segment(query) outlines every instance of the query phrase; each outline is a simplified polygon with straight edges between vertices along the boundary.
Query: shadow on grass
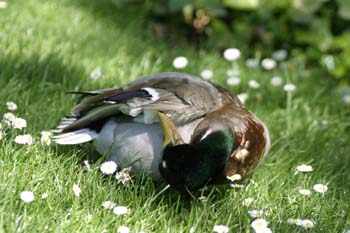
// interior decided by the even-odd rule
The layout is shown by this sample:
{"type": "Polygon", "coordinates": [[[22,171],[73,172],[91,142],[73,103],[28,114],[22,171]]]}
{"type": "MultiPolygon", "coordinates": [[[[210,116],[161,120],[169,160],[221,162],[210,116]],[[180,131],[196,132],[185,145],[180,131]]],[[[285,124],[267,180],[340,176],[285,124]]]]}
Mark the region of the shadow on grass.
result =
{"type": "Polygon", "coordinates": [[[70,3],[76,7],[82,9],[92,15],[97,20],[103,20],[107,23],[108,21],[112,23],[115,27],[120,28],[127,32],[131,35],[132,34],[138,38],[142,41],[142,37],[146,35],[148,30],[143,30],[141,31],[136,29],[144,29],[148,26],[147,19],[148,19],[146,15],[143,11],[141,7],[136,4],[124,3],[123,1],[99,0],[92,0],[88,1],[82,0],[78,0],[70,3]]]}
{"type": "MultiPolygon", "coordinates": [[[[119,47],[125,49],[129,56],[138,58],[147,46],[151,46],[156,49],[165,45],[164,41],[158,42],[150,28],[149,20],[145,13],[143,12],[141,7],[136,4],[118,3],[118,1],[104,0],[90,0],[92,1],[76,0],[69,3],[75,8],[78,8],[83,10],[97,21],[106,27],[108,27],[113,31],[117,32],[118,40],[114,38],[107,42],[112,44],[117,42],[119,47]]],[[[109,36],[105,34],[105,38],[101,37],[100,40],[102,41],[109,36]]]]}
{"type": "Polygon", "coordinates": [[[182,45],[187,45],[189,42],[193,45],[191,49],[199,49],[205,45],[198,43],[205,38],[187,30],[187,24],[170,23],[167,21],[172,21],[173,17],[168,18],[166,17],[151,16],[150,11],[144,8],[151,7],[151,4],[140,1],[101,0],[92,0],[90,1],[78,0],[70,3],[75,7],[83,10],[92,16],[97,20],[108,24],[120,30],[122,35],[126,35],[127,43],[122,43],[121,46],[126,48],[131,55],[138,57],[141,52],[145,51],[145,44],[159,50],[159,52],[164,52],[164,49],[171,50],[175,48],[179,48],[183,49],[182,45]]]}
{"type": "MultiPolygon", "coordinates": [[[[0,82],[3,87],[7,84],[16,80],[20,81],[23,86],[30,83],[32,87],[37,87],[33,91],[41,94],[36,97],[42,97],[42,92],[47,92],[46,88],[51,85],[53,85],[58,88],[57,92],[63,88],[67,90],[73,90],[82,83],[82,78],[84,75],[83,69],[75,67],[67,63],[64,63],[62,58],[56,54],[51,54],[46,56],[42,56],[38,54],[35,54],[28,57],[20,56],[21,55],[0,58],[0,65],[1,69],[0,78],[1,76],[0,82]]],[[[50,88],[49,90],[53,91],[50,95],[54,95],[56,91],[50,88]]]]}
{"type": "Polygon", "coordinates": [[[28,131],[37,132],[45,129],[48,130],[55,126],[62,114],[69,112],[75,97],[67,96],[66,91],[77,89],[84,81],[84,73],[83,69],[63,62],[59,55],[53,54],[43,56],[35,54],[27,57],[23,56],[9,56],[0,58],[0,65],[1,69],[0,76],[0,85],[2,88],[0,95],[1,99],[5,101],[11,100],[16,102],[19,108],[16,112],[19,116],[25,117],[28,122],[28,131]]]}

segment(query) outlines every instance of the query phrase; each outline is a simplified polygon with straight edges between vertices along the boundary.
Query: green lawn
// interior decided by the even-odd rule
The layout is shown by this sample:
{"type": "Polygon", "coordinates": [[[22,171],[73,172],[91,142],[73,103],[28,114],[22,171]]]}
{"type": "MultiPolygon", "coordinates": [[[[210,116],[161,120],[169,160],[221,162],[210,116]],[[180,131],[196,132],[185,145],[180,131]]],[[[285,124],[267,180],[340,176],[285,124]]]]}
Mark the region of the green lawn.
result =
{"type": "Polygon", "coordinates": [[[236,93],[247,92],[250,96],[245,105],[265,122],[270,130],[272,145],[270,152],[244,189],[217,187],[194,193],[194,197],[207,196],[205,202],[178,193],[170,188],[163,190],[164,185],[155,184],[147,177],[133,177],[133,181],[125,185],[119,184],[111,177],[104,177],[98,168],[105,158],[99,157],[88,147],[41,146],[40,141],[40,132],[55,127],[61,117],[69,112],[76,98],[63,93],[70,90],[86,90],[119,86],[143,76],[159,72],[174,71],[172,60],[180,54],[189,58],[189,65],[182,71],[198,75],[205,67],[215,71],[213,81],[226,86],[226,71],[230,66],[217,51],[197,51],[184,41],[165,42],[154,37],[147,19],[139,9],[117,7],[107,0],[68,0],[32,1],[17,0],[10,1],[7,8],[0,10],[0,116],[7,112],[6,101],[14,101],[19,106],[14,115],[27,119],[27,129],[11,129],[1,120],[4,135],[0,142],[0,232],[115,232],[119,225],[126,225],[134,232],[189,232],[192,226],[196,232],[212,232],[214,225],[227,225],[231,232],[254,232],[250,225],[253,220],[248,214],[248,210],[265,210],[264,216],[273,232],[346,232],[350,227],[350,109],[337,94],[335,81],[322,75],[308,75],[302,64],[280,68],[266,73],[257,68],[246,68],[242,57],[239,63],[242,83],[237,87],[229,87],[236,93]],[[282,87],[270,86],[270,78],[274,75],[281,75],[285,81],[295,83],[297,88],[288,98],[282,87]],[[110,200],[129,209],[129,214],[122,216],[114,215],[112,211],[101,208],[104,200],[110,200]],[[313,219],[316,223],[315,228],[307,229],[286,223],[289,218],[313,219]],[[32,134],[35,140],[31,146],[15,144],[14,137],[25,133],[32,134]],[[34,192],[35,200],[28,204],[20,200],[20,193],[26,190],[34,192]],[[302,163],[312,165],[314,170],[310,173],[295,173],[295,168],[302,163]],[[323,194],[313,191],[313,185],[318,183],[328,184],[328,191],[323,194]],[[90,72],[100,67],[104,75],[98,80],[91,80],[90,72]],[[257,80],[261,85],[259,89],[249,89],[247,84],[250,79],[257,80]],[[82,192],[77,198],[72,191],[73,184],[79,184],[82,192]],[[306,188],[312,191],[311,196],[303,197],[297,190],[306,188]],[[254,198],[254,202],[247,208],[240,203],[248,197],[254,198]],[[90,160],[93,172],[87,172],[83,160],[90,160]],[[40,199],[43,192],[49,193],[47,199],[40,199]]]}

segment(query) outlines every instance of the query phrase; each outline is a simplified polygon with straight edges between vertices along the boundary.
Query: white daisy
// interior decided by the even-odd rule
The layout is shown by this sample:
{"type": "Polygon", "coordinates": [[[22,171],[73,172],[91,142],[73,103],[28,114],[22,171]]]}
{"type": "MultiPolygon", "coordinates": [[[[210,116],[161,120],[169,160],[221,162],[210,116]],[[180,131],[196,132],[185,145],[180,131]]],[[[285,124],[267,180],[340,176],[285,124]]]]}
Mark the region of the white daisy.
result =
{"type": "Polygon", "coordinates": [[[128,213],[128,208],[124,206],[116,206],[115,208],[114,206],[113,213],[116,215],[124,215],[128,213]]]}
{"type": "Polygon", "coordinates": [[[272,55],[273,59],[278,61],[282,61],[286,59],[288,55],[288,52],[286,50],[282,49],[280,50],[274,51],[272,55]]]}
{"type": "Polygon", "coordinates": [[[234,174],[230,176],[225,177],[227,178],[227,179],[233,182],[234,181],[241,180],[241,178],[242,178],[240,174],[234,174]]]}
{"type": "Polygon", "coordinates": [[[255,219],[251,224],[251,227],[256,231],[262,229],[267,228],[268,224],[268,223],[265,219],[261,218],[257,218],[259,219],[255,219]]]}
{"type": "Polygon", "coordinates": [[[92,171],[91,166],[88,160],[84,160],[84,162],[83,160],[84,164],[89,172],[91,172],[92,171]]]}
{"type": "Polygon", "coordinates": [[[239,49],[235,48],[229,48],[224,51],[224,58],[228,61],[234,61],[238,59],[240,57],[241,53],[239,49]]]}
{"type": "Polygon", "coordinates": [[[51,144],[51,140],[50,135],[51,137],[52,133],[48,131],[42,131],[41,134],[41,144],[49,146],[51,144]]]}
{"type": "Polygon", "coordinates": [[[13,101],[10,101],[6,102],[7,109],[11,111],[15,111],[17,108],[17,107],[16,103],[12,102],[13,101]]]}
{"type": "Polygon", "coordinates": [[[235,86],[239,85],[241,81],[240,82],[240,78],[233,76],[235,77],[232,77],[228,78],[226,82],[227,84],[227,85],[231,86],[235,86]]]}
{"type": "Polygon", "coordinates": [[[254,199],[252,198],[247,198],[243,200],[242,203],[243,206],[249,206],[253,203],[254,199]]]}
{"type": "Polygon", "coordinates": [[[284,91],[288,92],[292,92],[296,90],[296,86],[295,85],[291,83],[286,83],[288,84],[285,84],[283,88],[284,90],[284,91]]]}
{"type": "Polygon", "coordinates": [[[254,68],[258,66],[259,62],[257,59],[252,58],[248,58],[245,62],[246,66],[249,68],[254,68]]]}
{"type": "Polygon", "coordinates": [[[299,225],[299,226],[303,224],[302,223],[303,220],[299,218],[291,218],[286,221],[290,224],[299,225]]]}
{"type": "Polygon", "coordinates": [[[72,187],[74,195],[78,197],[80,196],[81,191],[80,187],[76,184],[73,184],[73,189],[72,187]]]}
{"type": "Polygon", "coordinates": [[[0,1],[0,9],[2,9],[7,8],[8,4],[8,3],[4,1],[0,1]]]}
{"type": "Polygon", "coordinates": [[[48,230],[49,228],[49,226],[47,225],[45,225],[44,230],[48,230]]]}
{"type": "Polygon", "coordinates": [[[270,228],[266,227],[264,228],[259,228],[255,230],[255,233],[272,233],[272,230],[270,228]]]}
{"type": "Polygon", "coordinates": [[[0,122],[0,129],[2,129],[2,124],[0,122]]]}
{"type": "Polygon", "coordinates": [[[114,173],[117,169],[117,164],[113,161],[107,161],[103,163],[102,163],[100,167],[100,169],[103,174],[110,175],[114,173]]]}
{"type": "Polygon", "coordinates": [[[297,165],[296,170],[299,172],[312,172],[313,170],[312,166],[303,164],[302,164],[298,166],[297,165]]]}
{"type": "Polygon", "coordinates": [[[310,196],[311,195],[311,191],[307,189],[301,189],[300,188],[299,193],[305,196],[310,196]]]}
{"type": "Polygon", "coordinates": [[[195,228],[193,227],[191,227],[189,232],[191,233],[195,233],[195,228]]]}
{"type": "Polygon", "coordinates": [[[86,216],[86,220],[87,222],[91,222],[93,218],[93,215],[91,214],[87,214],[86,216]]]}
{"type": "Polygon", "coordinates": [[[25,119],[17,117],[16,117],[13,122],[12,125],[13,123],[13,127],[18,129],[22,129],[27,127],[27,123],[25,119]]]}
{"type": "Polygon", "coordinates": [[[4,135],[2,131],[0,131],[0,141],[3,137],[3,135],[4,135]]]}
{"type": "Polygon", "coordinates": [[[227,70],[226,75],[229,77],[235,77],[240,75],[240,72],[238,68],[235,68],[227,70]]]}
{"type": "Polygon", "coordinates": [[[97,69],[93,71],[90,73],[90,78],[94,80],[95,80],[99,79],[102,75],[102,70],[101,69],[97,69]]]}
{"type": "Polygon", "coordinates": [[[118,183],[122,183],[124,184],[130,180],[131,178],[127,170],[125,169],[121,171],[116,173],[115,179],[116,178],[118,182],[118,183]]]}
{"type": "Polygon", "coordinates": [[[30,37],[31,37],[33,33],[33,28],[28,28],[26,32],[29,38],[30,37]]]}
{"type": "Polygon", "coordinates": [[[272,86],[278,86],[282,85],[283,81],[283,80],[282,78],[278,76],[273,76],[275,77],[272,77],[270,82],[272,86]]]}
{"type": "Polygon", "coordinates": [[[13,125],[12,124],[16,118],[14,114],[9,112],[7,114],[6,112],[3,116],[4,121],[9,125],[13,125]]]}
{"type": "Polygon", "coordinates": [[[105,209],[113,209],[116,205],[114,202],[110,201],[106,201],[102,202],[102,207],[105,209]]]}
{"type": "Polygon", "coordinates": [[[213,76],[213,71],[208,69],[206,69],[202,71],[200,75],[203,79],[208,80],[212,78],[213,76]]]}
{"type": "Polygon", "coordinates": [[[198,200],[203,203],[207,202],[208,200],[209,199],[205,196],[202,196],[198,197],[198,200]]]}
{"type": "Polygon", "coordinates": [[[347,94],[343,95],[342,99],[345,104],[350,104],[350,94],[347,94]]]}
{"type": "Polygon", "coordinates": [[[40,140],[42,145],[44,145],[49,146],[51,143],[51,137],[52,133],[48,131],[42,131],[41,134],[41,138],[40,140]]]}
{"type": "Polygon", "coordinates": [[[248,211],[249,215],[253,218],[260,218],[264,215],[264,211],[262,210],[251,210],[253,211],[248,211]]]}
{"type": "Polygon", "coordinates": [[[313,220],[305,219],[303,220],[302,221],[301,226],[303,226],[305,228],[313,228],[315,226],[315,222],[313,220]]]}
{"type": "Polygon", "coordinates": [[[117,230],[117,233],[130,233],[130,228],[126,226],[119,226],[117,230]]]}
{"type": "Polygon", "coordinates": [[[237,95],[237,96],[242,103],[244,104],[248,98],[250,96],[246,93],[241,93],[237,95]]]}
{"type": "Polygon", "coordinates": [[[181,57],[177,57],[173,60],[173,64],[174,68],[178,69],[182,69],[186,67],[188,64],[189,63],[187,58],[183,56],[179,56],[181,57]]]}
{"type": "Polygon", "coordinates": [[[334,57],[331,55],[326,55],[323,59],[323,63],[326,67],[329,70],[333,70],[335,67],[334,57]]]}
{"type": "Polygon", "coordinates": [[[248,85],[250,88],[255,89],[259,88],[260,86],[260,84],[255,80],[249,80],[248,85]]]}
{"type": "Polygon", "coordinates": [[[233,188],[239,189],[243,189],[245,186],[242,184],[231,184],[229,185],[233,188]]]}
{"type": "Polygon", "coordinates": [[[72,214],[73,210],[72,206],[71,208],[67,209],[68,216],[70,216],[72,214]]]}
{"type": "Polygon", "coordinates": [[[24,135],[19,135],[15,137],[15,142],[18,144],[24,144],[31,145],[33,143],[33,139],[31,135],[30,134],[26,134],[24,135]]]}
{"type": "Polygon", "coordinates": [[[225,225],[216,225],[213,227],[213,231],[217,233],[227,233],[229,232],[229,228],[225,225]]]}
{"type": "Polygon", "coordinates": [[[35,196],[34,198],[34,193],[30,191],[24,191],[20,193],[20,198],[23,202],[28,203],[32,202],[33,200],[34,202],[35,196]]]}
{"type": "Polygon", "coordinates": [[[330,123],[326,120],[322,120],[321,122],[322,126],[327,127],[329,124],[330,123]]]}
{"type": "Polygon", "coordinates": [[[46,199],[48,197],[48,193],[46,192],[42,194],[41,199],[46,199]]]}
{"type": "Polygon", "coordinates": [[[52,133],[49,131],[41,131],[41,136],[50,137],[52,136],[52,133]]]}
{"type": "Polygon", "coordinates": [[[262,67],[266,70],[271,70],[275,68],[277,64],[276,61],[270,58],[266,58],[262,60],[261,63],[262,67]]]}
{"type": "Polygon", "coordinates": [[[313,187],[313,188],[316,192],[323,193],[327,192],[328,188],[328,186],[323,184],[315,184],[313,187]]]}

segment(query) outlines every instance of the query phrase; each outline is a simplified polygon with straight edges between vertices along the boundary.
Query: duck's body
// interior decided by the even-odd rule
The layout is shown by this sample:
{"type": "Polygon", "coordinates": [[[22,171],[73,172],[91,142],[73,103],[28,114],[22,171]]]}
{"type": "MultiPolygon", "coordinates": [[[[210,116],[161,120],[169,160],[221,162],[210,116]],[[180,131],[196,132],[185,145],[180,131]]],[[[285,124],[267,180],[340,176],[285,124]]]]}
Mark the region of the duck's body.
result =
{"type": "MultiPolygon", "coordinates": [[[[94,145],[97,151],[101,154],[109,154],[108,160],[115,161],[122,168],[127,168],[131,167],[131,170],[136,171],[144,171],[150,175],[151,175],[154,180],[159,180],[161,179],[158,167],[161,157],[163,149],[163,138],[164,138],[162,130],[158,122],[156,122],[149,124],[145,124],[141,122],[127,121],[121,121],[116,118],[110,118],[104,125],[94,141],[94,145]]],[[[180,134],[186,143],[190,142],[191,132],[193,132],[198,121],[194,121],[193,123],[178,127],[179,134],[180,134]]]]}
{"type": "MultiPolygon", "coordinates": [[[[132,166],[132,169],[137,171],[142,170],[152,175],[154,179],[164,178],[167,182],[172,183],[166,178],[168,169],[165,165],[164,136],[166,130],[164,122],[170,126],[171,141],[165,141],[171,146],[182,144],[196,145],[205,140],[208,136],[217,131],[228,131],[232,140],[228,140],[225,145],[230,150],[220,171],[210,175],[209,180],[215,183],[228,176],[238,173],[242,175],[250,175],[268,150],[269,144],[269,137],[267,128],[258,118],[245,109],[237,97],[231,92],[221,87],[202,80],[194,76],[180,73],[163,73],[146,77],[119,88],[85,92],[78,92],[83,95],[83,100],[73,108],[71,117],[65,118],[58,128],[61,134],[55,137],[58,144],[78,144],[93,140],[97,151],[102,154],[109,153],[109,159],[115,161],[122,167],[132,166]]],[[[181,171],[181,167],[178,171],[173,170],[171,174],[181,171]]],[[[181,155],[175,158],[180,159],[181,155]]]]}
{"type": "Polygon", "coordinates": [[[103,127],[98,136],[94,141],[94,145],[97,151],[101,154],[109,154],[108,160],[115,161],[122,168],[130,167],[135,171],[139,171],[143,170],[150,174],[154,180],[160,179],[160,173],[159,175],[158,165],[161,156],[163,136],[159,124],[154,123],[150,124],[146,124],[131,122],[126,122],[122,123],[118,122],[118,119],[112,118],[103,127]]]}

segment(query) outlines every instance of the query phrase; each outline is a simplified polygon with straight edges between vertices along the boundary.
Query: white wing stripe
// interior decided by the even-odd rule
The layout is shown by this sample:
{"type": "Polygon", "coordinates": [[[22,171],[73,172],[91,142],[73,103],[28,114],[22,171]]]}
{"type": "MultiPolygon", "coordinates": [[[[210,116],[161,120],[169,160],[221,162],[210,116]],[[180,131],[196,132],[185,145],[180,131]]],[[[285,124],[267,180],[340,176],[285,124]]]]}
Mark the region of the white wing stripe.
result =
{"type": "Polygon", "coordinates": [[[159,98],[159,94],[154,88],[146,87],[147,88],[142,88],[142,90],[144,90],[148,92],[152,97],[151,98],[152,101],[157,101],[159,98]]]}
{"type": "Polygon", "coordinates": [[[98,137],[98,133],[89,129],[85,129],[87,128],[83,129],[60,135],[56,136],[55,135],[54,141],[58,144],[71,145],[75,144],[79,144],[87,142],[95,139],[98,137]]]}

